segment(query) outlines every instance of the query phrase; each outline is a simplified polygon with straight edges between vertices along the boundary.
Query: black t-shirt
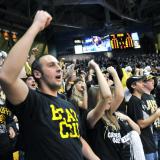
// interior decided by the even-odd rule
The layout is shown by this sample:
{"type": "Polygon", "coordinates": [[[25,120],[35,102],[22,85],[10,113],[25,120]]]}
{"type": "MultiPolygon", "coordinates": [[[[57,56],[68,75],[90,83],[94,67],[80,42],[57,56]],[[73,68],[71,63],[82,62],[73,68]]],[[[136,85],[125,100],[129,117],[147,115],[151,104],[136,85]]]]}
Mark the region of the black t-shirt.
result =
{"type": "MultiPolygon", "coordinates": [[[[151,95],[144,93],[142,96],[142,100],[143,100],[147,107],[147,109],[150,113],[151,116],[155,111],[156,111],[158,107],[156,101],[153,96],[154,95],[149,94],[151,95]]],[[[159,118],[155,120],[153,124],[153,127],[154,131],[160,131],[160,118],[159,118]]]]}
{"type": "MultiPolygon", "coordinates": [[[[132,96],[130,99],[128,103],[127,112],[128,116],[135,122],[137,123],[138,120],[142,120],[148,118],[150,113],[149,112],[147,109],[147,107],[143,101],[137,97],[133,95],[132,96]]],[[[141,129],[141,133],[140,135],[142,142],[145,154],[150,153],[152,153],[156,151],[155,143],[154,142],[153,135],[151,130],[151,126],[148,126],[148,127],[141,129]]]]}
{"type": "Polygon", "coordinates": [[[101,160],[130,160],[130,147],[129,134],[127,134],[131,129],[125,121],[119,120],[120,130],[115,130],[114,128],[114,124],[113,126],[109,125],[107,125],[107,123],[102,120],[99,120],[93,129],[88,130],[88,135],[89,143],[91,146],[94,152],[99,156],[101,160]]]}
{"type": "Polygon", "coordinates": [[[81,145],[79,137],[80,137],[79,130],[79,121],[74,106],[70,103],[64,100],[59,97],[55,97],[35,91],[30,90],[27,97],[25,101],[18,106],[12,107],[14,110],[19,120],[20,125],[23,138],[24,147],[26,158],[26,160],[83,160],[81,145]]]}

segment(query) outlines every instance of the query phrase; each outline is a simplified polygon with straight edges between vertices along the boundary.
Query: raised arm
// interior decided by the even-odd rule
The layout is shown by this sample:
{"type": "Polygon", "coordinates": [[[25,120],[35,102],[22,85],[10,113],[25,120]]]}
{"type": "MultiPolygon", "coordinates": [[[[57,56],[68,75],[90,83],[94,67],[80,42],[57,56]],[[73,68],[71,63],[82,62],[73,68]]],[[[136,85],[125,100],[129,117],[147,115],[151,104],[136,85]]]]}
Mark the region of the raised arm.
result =
{"type": "MultiPolygon", "coordinates": [[[[99,86],[100,94],[100,98],[97,102],[97,104],[95,108],[88,113],[87,118],[88,121],[92,129],[94,127],[97,122],[103,115],[105,110],[110,108],[111,97],[111,92],[106,80],[97,63],[96,64],[93,60],[89,62],[89,66],[93,68],[95,70],[97,77],[99,86]]],[[[91,98],[93,97],[88,97],[91,98]]]]}
{"type": "Polygon", "coordinates": [[[23,81],[18,78],[18,76],[24,65],[26,63],[30,48],[37,34],[50,24],[52,18],[47,12],[43,11],[38,11],[36,14],[32,24],[25,34],[23,36],[13,47],[10,51],[8,56],[1,70],[0,71],[0,82],[5,93],[10,102],[16,105],[24,101],[28,93],[28,88],[23,81]]]}
{"type": "Polygon", "coordinates": [[[86,84],[87,83],[83,82],[83,89],[84,87],[83,94],[83,100],[78,102],[79,104],[77,105],[81,108],[86,109],[88,108],[88,97],[86,84]]]}
{"type": "Polygon", "coordinates": [[[107,69],[108,73],[110,73],[113,78],[114,84],[115,86],[113,98],[111,105],[111,111],[114,113],[120,105],[122,103],[124,96],[124,92],[122,84],[119,78],[116,70],[112,67],[108,67],[107,69]]]}
{"type": "Polygon", "coordinates": [[[93,68],[95,71],[97,77],[100,90],[101,94],[101,97],[102,99],[111,98],[111,92],[107,82],[99,66],[96,62],[93,61],[95,60],[91,60],[89,63],[89,67],[93,68]]]}
{"type": "Polygon", "coordinates": [[[31,66],[32,64],[36,58],[36,57],[39,53],[39,49],[37,48],[32,48],[31,52],[30,57],[28,60],[29,65],[31,66]]]}

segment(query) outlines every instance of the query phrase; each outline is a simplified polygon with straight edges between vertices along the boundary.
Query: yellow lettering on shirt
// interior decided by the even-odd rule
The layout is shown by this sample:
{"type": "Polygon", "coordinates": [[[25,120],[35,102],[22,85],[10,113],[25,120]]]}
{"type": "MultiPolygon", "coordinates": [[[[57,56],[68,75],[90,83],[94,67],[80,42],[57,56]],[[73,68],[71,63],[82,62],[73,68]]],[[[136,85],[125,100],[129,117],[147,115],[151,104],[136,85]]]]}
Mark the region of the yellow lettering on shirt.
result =
{"type": "Polygon", "coordinates": [[[61,108],[55,108],[55,106],[53,104],[51,105],[50,106],[52,113],[52,120],[61,120],[62,118],[62,113],[64,113],[63,109],[61,108]]]}
{"type": "MultiPolygon", "coordinates": [[[[151,111],[152,114],[156,112],[154,111],[156,111],[158,107],[156,101],[154,100],[148,100],[146,101],[147,103],[147,109],[151,111]]],[[[154,125],[156,128],[160,128],[160,118],[159,118],[154,121],[154,125]]]]}
{"type": "Polygon", "coordinates": [[[155,100],[149,100],[145,101],[147,102],[147,110],[150,110],[152,114],[153,113],[157,110],[157,105],[155,100]]]}
{"type": "Polygon", "coordinates": [[[77,127],[79,127],[78,123],[72,123],[72,128],[73,126],[72,130],[73,128],[73,132],[71,132],[70,137],[73,138],[79,138],[80,136],[79,132],[79,128],[77,127]]]}
{"type": "Polygon", "coordinates": [[[69,123],[68,125],[65,118],[64,121],[60,122],[59,124],[60,130],[60,134],[61,138],[69,138],[69,133],[70,135],[69,131],[65,131],[64,128],[66,128],[70,130],[72,127],[69,123]]]}
{"type": "Polygon", "coordinates": [[[78,121],[78,118],[76,112],[72,109],[70,109],[70,111],[74,116],[75,120],[78,121]]]}
{"type": "Polygon", "coordinates": [[[59,127],[60,137],[64,139],[69,138],[78,138],[80,137],[79,128],[78,118],[76,113],[73,109],[69,108],[71,109],[66,108],[66,109],[61,108],[57,108],[52,104],[50,105],[52,116],[52,120],[55,121],[59,121],[59,127]]]}
{"type": "Polygon", "coordinates": [[[67,117],[67,122],[71,122],[74,121],[72,122],[76,121],[72,114],[69,110],[70,109],[66,109],[67,117]]]}

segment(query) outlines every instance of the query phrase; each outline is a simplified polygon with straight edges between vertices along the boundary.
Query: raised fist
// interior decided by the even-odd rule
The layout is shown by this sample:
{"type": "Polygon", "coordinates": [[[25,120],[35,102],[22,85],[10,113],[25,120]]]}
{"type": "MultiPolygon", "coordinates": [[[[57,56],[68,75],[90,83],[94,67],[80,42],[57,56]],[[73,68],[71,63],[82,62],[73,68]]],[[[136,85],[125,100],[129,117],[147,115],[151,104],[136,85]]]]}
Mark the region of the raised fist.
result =
{"type": "Polygon", "coordinates": [[[107,68],[107,72],[111,74],[111,75],[117,72],[116,71],[114,68],[114,67],[111,66],[107,68]]]}
{"type": "Polygon", "coordinates": [[[89,61],[88,66],[90,68],[95,69],[96,65],[97,67],[98,65],[94,60],[90,60],[92,61],[89,61]]]}
{"type": "Polygon", "coordinates": [[[38,10],[34,18],[33,22],[34,26],[35,24],[37,28],[38,26],[39,31],[41,31],[49,25],[52,19],[51,15],[47,12],[42,10],[39,11],[38,10]]]}

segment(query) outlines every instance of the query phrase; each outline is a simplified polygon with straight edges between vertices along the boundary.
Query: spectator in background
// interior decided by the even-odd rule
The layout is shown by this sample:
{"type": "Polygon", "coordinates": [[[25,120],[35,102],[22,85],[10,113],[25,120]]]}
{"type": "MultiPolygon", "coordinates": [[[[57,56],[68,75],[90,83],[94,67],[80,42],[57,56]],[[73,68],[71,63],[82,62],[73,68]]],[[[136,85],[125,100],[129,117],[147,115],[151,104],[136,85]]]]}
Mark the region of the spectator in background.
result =
{"type": "Polygon", "coordinates": [[[13,115],[10,110],[6,107],[5,100],[4,92],[3,91],[1,87],[0,86],[0,90],[1,94],[0,97],[1,101],[0,106],[0,160],[13,160],[13,153],[16,141],[16,124],[15,124],[13,119],[13,115]]]}
{"type": "MultiPolygon", "coordinates": [[[[144,102],[146,104],[148,113],[150,113],[150,115],[154,114],[158,108],[156,101],[154,97],[151,93],[154,89],[155,81],[156,81],[154,76],[150,75],[147,75],[144,81],[144,94],[142,95],[142,99],[144,102]]],[[[153,124],[153,135],[156,146],[157,152],[158,160],[160,159],[160,147],[159,149],[160,143],[160,117],[156,119],[153,124]]]]}
{"type": "Polygon", "coordinates": [[[125,70],[127,74],[127,77],[131,77],[132,75],[132,70],[131,66],[127,66],[126,68],[125,66],[125,70]]]}
{"type": "Polygon", "coordinates": [[[7,57],[7,53],[4,51],[0,51],[0,66],[1,68],[4,62],[7,57]]]}
{"type": "MultiPolygon", "coordinates": [[[[12,160],[13,158],[13,151],[15,146],[16,140],[16,124],[14,123],[13,116],[12,112],[8,109],[5,103],[6,101],[6,97],[3,90],[2,89],[0,85],[0,160],[12,160]]],[[[3,65],[5,60],[7,57],[7,53],[3,51],[0,51],[0,70],[3,65]]]]}
{"type": "Polygon", "coordinates": [[[127,86],[132,95],[128,103],[127,112],[128,116],[135,122],[138,124],[141,129],[141,135],[140,135],[142,142],[145,154],[145,156],[146,160],[157,160],[156,153],[156,148],[153,137],[152,130],[151,131],[152,124],[159,116],[160,118],[160,109],[157,109],[155,113],[150,116],[149,112],[148,112],[146,104],[144,102],[141,97],[144,92],[144,82],[143,82],[145,77],[143,76],[131,76],[127,81],[127,86]]]}
{"type": "Polygon", "coordinates": [[[95,154],[92,150],[88,143],[87,143],[85,139],[86,139],[86,126],[87,128],[86,121],[86,115],[88,107],[88,100],[87,89],[86,84],[83,77],[79,78],[77,78],[74,82],[74,84],[72,90],[71,98],[70,99],[72,103],[76,106],[79,113],[81,128],[81,132],[82,138],[81,136],[82,148],[84,154],[85,152],[84,157],[88,159],[88,158],[92,160],[94,159],[97,160],[101,160],[95,154]],[[91,154],[91,158],[90,156],[91,154]]]}
{"type": "Polygon", "coordinates": [[[30,89],[36,90],[37,89],[37,85],[33,76],[28,76],[27,78],[23,78],[24,81],[30,89]]]}
{"type": "Polygon", "coordinates": [[[81,120],[82,134],[83,137],[86,137],[86,122],[85,117],[86,119],[85,115],[88,108],[88,97],[86,84],[82,79],[78,78],[77,78],[74,83],[72,90],[71,97],[70,99],[72,103],[76,106],[79,113],[80,119],[81,120]]]}

